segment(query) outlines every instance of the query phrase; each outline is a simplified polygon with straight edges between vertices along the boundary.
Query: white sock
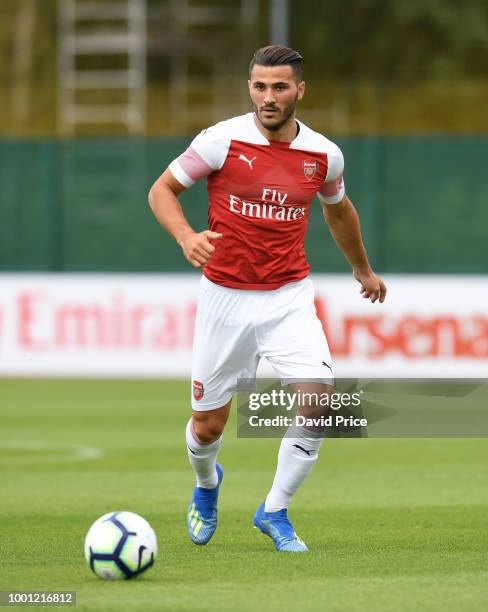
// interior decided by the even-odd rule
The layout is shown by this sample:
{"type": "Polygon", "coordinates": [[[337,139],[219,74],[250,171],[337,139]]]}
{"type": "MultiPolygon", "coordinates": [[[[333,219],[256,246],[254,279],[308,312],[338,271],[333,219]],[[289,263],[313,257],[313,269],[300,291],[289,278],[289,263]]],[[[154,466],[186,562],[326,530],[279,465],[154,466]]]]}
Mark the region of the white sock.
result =
{"type": "Polygon", "coordinates": [[[195,473],[197,486],[205,488],[215,488],[218,483],[218,477],[216,469],[216,459],[218,451],[222,443],[223,435],[210,444],[202,444],[197,440],[193,430],[192,419],[190,419],[186,428],[186,441],[188,452],[189,461],[195,473]]]}
{"type": "Polygon", "coordinates": [[[318,457],[318,452],[323,441],[323,437],[302,427],[292,426],[282,440],[279,451],[277,468],[272,487],[266,498],[265,507],[265,512],[274,512],[283,508],[287,508],[292,497],[304,481],[314,465],[318,457]]]}

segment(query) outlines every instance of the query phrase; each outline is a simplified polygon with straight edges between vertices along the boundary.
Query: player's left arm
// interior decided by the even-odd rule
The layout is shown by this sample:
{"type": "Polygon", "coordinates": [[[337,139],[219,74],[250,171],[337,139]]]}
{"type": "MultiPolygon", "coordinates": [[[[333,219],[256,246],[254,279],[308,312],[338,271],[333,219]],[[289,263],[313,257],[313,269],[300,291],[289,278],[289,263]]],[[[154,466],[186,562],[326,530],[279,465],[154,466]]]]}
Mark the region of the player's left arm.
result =
{"type": "Polygon", "coordinates": [[[359,217],[355,208],[345,193],[340,201],[332,204],[321,201],[325,220],[336,243],[352,267],[354,277],[361,285],[360,292],[364,298],[369,298],[374,304],[378,299],[380,303],[384,302],[387,291],[385,284],[373,271],[368,260],[367,253],[362,240],[359,217]]]}

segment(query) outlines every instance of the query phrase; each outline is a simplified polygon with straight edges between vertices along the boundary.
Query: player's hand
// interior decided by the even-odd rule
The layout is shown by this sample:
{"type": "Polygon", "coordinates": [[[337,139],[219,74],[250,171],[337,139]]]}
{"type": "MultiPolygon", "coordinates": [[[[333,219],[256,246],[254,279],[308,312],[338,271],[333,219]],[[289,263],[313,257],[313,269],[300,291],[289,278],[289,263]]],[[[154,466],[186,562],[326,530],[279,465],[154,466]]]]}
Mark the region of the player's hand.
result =
{"type": "Polygon", "coordinates": [[[198,233],[194,232],[187,235],[182,242],[181,245],[184,254],[187,260],[196,268],[203,268],[207,263],[215,250],[215,246],[210,241],[221,239],[223,234],[207,230],[198,233]]]}
{"type": "Polygon", "coordinates": [[[370,299],[372,303],[376,302],[378,299],[381,304],[385,301],[387,290],[386,286],[382,280],[371,271],[365,272],[354,270],[353,273],[355,278],[361,285],[360,294],[361,292],[363,298],[370,299]]]}

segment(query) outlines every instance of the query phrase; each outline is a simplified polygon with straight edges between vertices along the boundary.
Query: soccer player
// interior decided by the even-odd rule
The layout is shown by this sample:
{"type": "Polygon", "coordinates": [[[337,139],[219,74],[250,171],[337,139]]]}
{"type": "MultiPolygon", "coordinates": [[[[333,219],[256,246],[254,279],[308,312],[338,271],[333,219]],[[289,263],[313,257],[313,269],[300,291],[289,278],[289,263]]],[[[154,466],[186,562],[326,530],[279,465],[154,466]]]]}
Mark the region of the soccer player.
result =
{"type": "MultiPolygon", "coordinates": [[[[217,527],[217,501],[224,470],[216,460],[238,379],[254,378],[259,360],[266,357],[282,379],[315,379],[322,391],[331,393],[327,375],[332,376],[332,364],[327,341],[314,307],[314,294],[304,250],[304,243],[309,209],[316,194],[333,238],[349,262],[363,298],[383,302],[387,293],[383,281],[372,272],[361,237],[358,214],[345,193],[342,152],[336,145],[295,118],[296,103],[305,95],[301,54],[284,46],[269,46],[256,51],[250,64],[248,83],[253,112],[223,121],[201,132],[182,155],[172,162],[151,188],[148,203],[161,226],[175,238],[187,260],[202,272],[194,339],[192,371],[192,416],[185,431],[189,460],[197,478],[187,516],[187,530],[194,544],[207,544],[217,527]],[[206,177],[208,196],[208,229],[197,233],[188,223],[177,198],[181,192],[206,177]]],[[[254,525],[273,540],[276,550],[283,552],[304,552],[308,550],[291,525],[286,512],[291,499],[315,464],[323,437],[319,432],[296,426],[281,441],[276,474],[269,493],[254,515],[254,525]]],[[[318,414],[324,409],[310,404],[308,414],[318,414]]]]}

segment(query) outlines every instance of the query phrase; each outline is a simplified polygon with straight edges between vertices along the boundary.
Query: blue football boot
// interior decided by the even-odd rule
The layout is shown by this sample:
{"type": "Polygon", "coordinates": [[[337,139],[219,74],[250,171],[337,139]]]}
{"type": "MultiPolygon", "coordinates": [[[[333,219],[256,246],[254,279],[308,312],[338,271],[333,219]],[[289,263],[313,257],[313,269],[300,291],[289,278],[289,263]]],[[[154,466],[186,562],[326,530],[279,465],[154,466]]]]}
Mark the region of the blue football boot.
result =
{"type": "Polygon", "coordinates": [[[218,478],[218,484],[214,489],[209,489],[195,486],[192,498],[188,507],[187,520],[187,527],[188,533],[192,541],[198,545],[204,545],[211,539],[217,527],[217,505],[219,490],[223,477],[223,469],[217,462],[216,467],[218,478]]]}
{"type": "Polygon", "coordinates": [[[263,502],[254,515],[254,526],[264,534],[269,536],[273,540],[276,550],[280,552],[308,552],[308,549],[304,542],[297,536],[287,516],[287,509],[285,508],[275,512],[265,512],[265,502],[263,502]]]}

